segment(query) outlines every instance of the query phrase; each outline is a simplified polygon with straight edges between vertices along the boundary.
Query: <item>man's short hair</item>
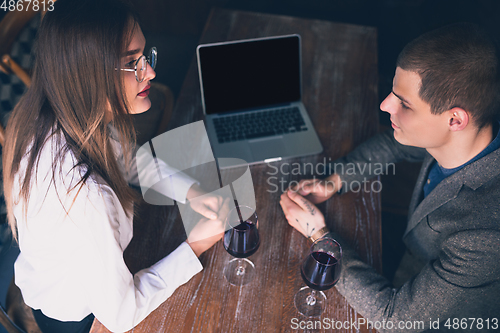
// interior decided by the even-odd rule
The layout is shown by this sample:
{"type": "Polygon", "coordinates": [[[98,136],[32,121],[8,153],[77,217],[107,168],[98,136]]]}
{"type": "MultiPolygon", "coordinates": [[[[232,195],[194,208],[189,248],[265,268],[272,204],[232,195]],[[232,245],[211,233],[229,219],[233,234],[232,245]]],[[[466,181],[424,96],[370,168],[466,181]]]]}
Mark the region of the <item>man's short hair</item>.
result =
{"type": "Polygon", "coordinates": [[[396,65],[402,69],[418,73],[421,79],[421,86],[419,92],[420,98],[430,105],[432,114],[439,114],[454,107],[460,107],[468,112],[476,126],[480,129],[486,125],[494,123],[498,116],[500,104],[499,91],[500,85],[498,49],[495,42],[479,27],[470,23],[459,23],[440,28],[422,35],[408,44],[399,55],[396,65]]]}

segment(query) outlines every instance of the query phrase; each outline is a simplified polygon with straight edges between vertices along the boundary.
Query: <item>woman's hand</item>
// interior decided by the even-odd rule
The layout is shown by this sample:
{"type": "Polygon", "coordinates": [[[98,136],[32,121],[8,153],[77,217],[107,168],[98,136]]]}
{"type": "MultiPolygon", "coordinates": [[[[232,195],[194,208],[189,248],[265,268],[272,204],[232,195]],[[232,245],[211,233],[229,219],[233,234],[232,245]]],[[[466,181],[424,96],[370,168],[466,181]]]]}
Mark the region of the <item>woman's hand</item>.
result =
{"type": "Polygon", "coordinates": [[[199,256],[214,245],[218,241],[221,239],[224,233],[224,223],[228,213],[229,213],[229,205],[230,199],[228,198],[222,203],[221,208],[218,212],[218,219],[212,219],[202,218],[191,231],[186,241],[196,255],[199,256]]]}
{"type": "Polygon", "coordinates": [[[330,198],[333,194],[337,192],[341,189],[342,185],[339,175],[334,174],[323,180],[317,179],[309,179],[301,180],[297,185],[293,186],[290,190],[296,192],[300,195],[308,199],[311,203],[317,204],[325,201],[330,198]]]}
{"type": "Polygon", "coordinates": [[[310,237],[317,231],[324,227],[325,227],[324,215],[319,211],[315,205],[295,191],[288,190],[281,195],[280,204],[284,212],[286,218],[289,224],[306,237],[310,237]]]}
{"type": "Polygon", "coordinates": [[[198,213],[209,219],[213,220],[218,219],[218,213],[221,208],[223,204],[223,198],[219,195],[212,194],[210,193],[208,194],[204,191],[195,183],[189,190],[187,194],[187,198],[190,202],[190,205],[193,210],[198,213]],[[195,197],[203,196],[201,200],[193,200],[195,197]]]}

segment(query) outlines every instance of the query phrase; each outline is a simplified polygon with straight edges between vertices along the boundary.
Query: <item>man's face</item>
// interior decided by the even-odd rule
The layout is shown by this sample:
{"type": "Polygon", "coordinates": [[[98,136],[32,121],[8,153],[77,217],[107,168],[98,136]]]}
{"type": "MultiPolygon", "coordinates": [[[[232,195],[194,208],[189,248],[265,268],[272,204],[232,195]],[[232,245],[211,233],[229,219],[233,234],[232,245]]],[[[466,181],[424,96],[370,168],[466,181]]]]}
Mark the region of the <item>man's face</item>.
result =
{"type": "Polygon", "coordinates": [[[446,112],[440,115],[432,115],[430,106],[419,97],[419,90],[421,82],[420,76],[414,72],[404,70],[398,67],[395,74],[392,91],[380,105],[381,110],[387,112],[391,115],[391,120],[395,139],[401,144],[430,149],[442,147],[448,140],[450,133],[448,124],[449,120],[446,112]]]}

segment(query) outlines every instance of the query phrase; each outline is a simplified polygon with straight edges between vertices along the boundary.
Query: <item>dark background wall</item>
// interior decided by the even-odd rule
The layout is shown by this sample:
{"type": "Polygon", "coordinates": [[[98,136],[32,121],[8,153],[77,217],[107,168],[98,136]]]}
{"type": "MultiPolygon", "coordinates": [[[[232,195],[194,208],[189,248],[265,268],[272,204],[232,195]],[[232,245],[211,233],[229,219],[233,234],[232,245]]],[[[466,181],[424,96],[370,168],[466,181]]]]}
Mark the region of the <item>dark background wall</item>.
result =
{"type": "MultiPolygon", "coordinates": [[[[168,0],[134,0],[139,10],[142,21],[142,27],[150,45],[156,44],[159,49],[159,61],[157,69],[157,80],[170,86],[174,93],[178,93],[188,67],[194,55],[196,46],[211,8],[217,7],[268,13],[374,26],[378,28],[379,62],[379,92],[381,100],[390,92],[396,57],[406,43],[426,31],[451,23],[464,21],[478,23],[500,39],[500,1],[496,0],[184,0],[180,1],[168,0]]],[[[389,119],[381,114],[381,121],[387,123],[389,119]]]]}

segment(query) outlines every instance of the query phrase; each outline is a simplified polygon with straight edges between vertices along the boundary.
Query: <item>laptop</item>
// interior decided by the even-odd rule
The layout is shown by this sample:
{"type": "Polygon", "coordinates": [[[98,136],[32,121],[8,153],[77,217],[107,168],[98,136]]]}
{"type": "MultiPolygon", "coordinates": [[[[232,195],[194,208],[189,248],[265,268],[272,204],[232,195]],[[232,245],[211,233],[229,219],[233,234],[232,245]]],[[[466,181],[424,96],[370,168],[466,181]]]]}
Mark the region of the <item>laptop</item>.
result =
{"type": "Polygon", "coordinates": [[[267,163],[284,159],[322,153],[323,147],[301,100],[301,40],[299,34],[197,45],[197,58],[203,108],[208,135],[215,157],[223,158],[219,168],[238,166],[234,161],[243,160],[248,164],[267,163]]]}

